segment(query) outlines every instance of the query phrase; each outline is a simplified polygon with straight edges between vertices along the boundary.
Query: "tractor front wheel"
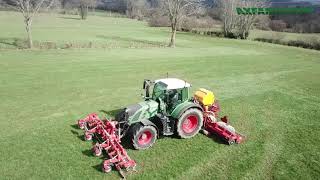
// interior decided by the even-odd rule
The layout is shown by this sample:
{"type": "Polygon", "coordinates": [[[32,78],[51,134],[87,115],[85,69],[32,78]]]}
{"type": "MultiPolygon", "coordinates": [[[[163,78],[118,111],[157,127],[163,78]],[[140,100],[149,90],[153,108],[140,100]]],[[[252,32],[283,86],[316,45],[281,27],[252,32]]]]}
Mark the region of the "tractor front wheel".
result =
{"type": "Polygon", "coordinates": [[[196,135],[200,130],[203,125],[203,115],[201,111],[197,109],[193,108],[184,112],[180,117],[177,122],[177,131],[178,135],[182,138],[190,138],[196,135]]]}
{"type": "Polygon", "coordinates": [[[140,124],[138,124],[133,127],[132,142],[134,148],[138,150],[144,150],[150,148],[155,142],[157,138],[157,131],[155,128],[155,127],[147,125],[148,126],[144,126],[140,124]]]}

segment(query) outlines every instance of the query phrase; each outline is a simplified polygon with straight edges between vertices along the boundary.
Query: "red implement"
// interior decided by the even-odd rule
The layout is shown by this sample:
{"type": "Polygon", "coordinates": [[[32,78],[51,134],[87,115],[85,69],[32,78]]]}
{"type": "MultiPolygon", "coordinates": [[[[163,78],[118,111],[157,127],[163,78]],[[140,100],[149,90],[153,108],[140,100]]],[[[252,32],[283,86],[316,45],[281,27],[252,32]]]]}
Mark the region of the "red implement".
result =
{"type": "Polygon", "coordinates": [[[227,116],[225,116],[220,120],[222,121],[217,121],[220,108],[219,104],[216,102],[211,106],[207,108],[203,106],[204,111],[203,113],[204,121],[203,130],[207,135],[210,134],[215,134],[227,141],[230,145],[234,144],[235,143],[240,144],[243,140],[244,138],[245,137],[235,131],[235,128],[228,124],[228,120],[229,121],[227,116]]]}
{"type": "Polygon", "coordinates": [[[120,172],[121,176],[125,177],[122,171],[124,169],[127,171],[131,170],[135,170],[136,162],[130,158],[125,150],[120,143],[120,138],[117,133],[116,122],[114,121],[109,121],[106,119],[102,120],[97,116],[98,115],[94,113],[89,115],[85,118],[78,121],[78,124],[80,128],[85,130],[85,140],[91,140],[94,135],[98,141],[103,141],[100,143],[96,143],[92,149],[94,154],[97,156],[101,156],[104,149],[108,155],[108,159],[105,159],[102,166],[102,170],[107,173],[111,171],[113,166],[120,172]]]}
{"type": "Polygon", "coordinates": [[[226,116],[225,115],[222,119],[221,117],[221,121],[217,122],[211,119],[210,115],[209,117],[205,117],[204,125],[204,129],[209,133],[213,133],[223,138],[231,145],[235,143],[240,144],[243,140],[244,139],[242,135],[241,135],[235,131],[234,127],[228,124],[228,117],[226,116]]]}

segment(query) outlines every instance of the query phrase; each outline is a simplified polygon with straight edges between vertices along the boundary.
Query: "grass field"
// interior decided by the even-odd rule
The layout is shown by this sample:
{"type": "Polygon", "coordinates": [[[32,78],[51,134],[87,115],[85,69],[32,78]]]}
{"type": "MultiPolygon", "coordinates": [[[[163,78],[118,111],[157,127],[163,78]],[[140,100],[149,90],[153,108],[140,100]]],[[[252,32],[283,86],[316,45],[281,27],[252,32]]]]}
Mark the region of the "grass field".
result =
{"type": "Polygon", "coordinates": [[[91,41],[100,45],[96,48],[39,50],[17,50],[14,44],[7,43],[13,38],[24,38],[25,34],[19,13],[0,12],[0,36],[3,48],[13,48],[0,50],[0,143],[0,179],[120,179],[116,170],[107,175],[100,171],[101,159],[92,156],[90,152],[91,143],[80,140],[83,132],[73,127],[77,120],[90,112],[111,111],[142,100],[140,97],[143,78],[155,79],[164,77],[168,71],[170,76],[184,79],[193,84],[192,90],[202,87],[213,90],[220,102],[224,114],[228,114],[234,127],[247,136],[247,142],[238,146],[228,146],[215,138],[209,138],[201,134],[191,139],[183,140],[173,137],[160,138],[151,149],[144,151],[128,150],[129,155],[138,162],[137,172],[128,176],[128,179],[316,179],[320,177],[320,80],[320,52],[311,50],[251,41],[231,40],[181,33],[177,35],[177,49],[165,48],[160,45],[168,41],[169,31],[164,29],[146,27],[146,23],[123,18],[111,18],[92,16],[86,21],[77,20],[77,16],[51,15],[41,15],[34,20],[33,35],[36,41],[50,41],[60,44],[70,41],[85,43],[91,41]],[[132,43],[141,43],[133,49],[132,43]]]}

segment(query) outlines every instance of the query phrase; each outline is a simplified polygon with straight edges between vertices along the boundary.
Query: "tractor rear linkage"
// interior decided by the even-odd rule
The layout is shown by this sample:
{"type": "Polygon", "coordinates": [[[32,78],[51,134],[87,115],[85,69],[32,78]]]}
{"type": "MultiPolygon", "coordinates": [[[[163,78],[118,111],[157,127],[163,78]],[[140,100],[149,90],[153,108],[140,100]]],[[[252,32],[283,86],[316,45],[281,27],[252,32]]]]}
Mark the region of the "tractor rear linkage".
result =
{"type": "MultiPolygon", "coordinates": [[[[122,147],[119,129],[116,128],[117,122],[115,121],[110,121],[106,119],[102,120],[99,118],[97,114],[93,113],[87,116],[86,118],[78,120],[78,124],[79,128],[85,130],[84,136],[85,140],[92,140],[94,135],[101,143],[97,142],[92,149],[94,155],[100,157],[105,149],[109,159],[105,159],[102,166],[102,171],[106,173],[110,172],[113,165],[117,171],[118,170],[121,176],[125,177],[123,170],[129,171],[131,170],[135,170],[136,162],[129,157],[125,149],[122,147]]],[[[209,108],[205,108],[203,112],[203,122],[204,120],[202,132],[206,135],[215,134],[227,141],[231,145],[235,143],[240,144],[243,140],[243,136],[235,131],[235,129],[230,125],[228,125],[228,119],[226,115],[219,121],[216,120],[216,117],[218,117],[219,105],[215,104],[209,108]]]]}

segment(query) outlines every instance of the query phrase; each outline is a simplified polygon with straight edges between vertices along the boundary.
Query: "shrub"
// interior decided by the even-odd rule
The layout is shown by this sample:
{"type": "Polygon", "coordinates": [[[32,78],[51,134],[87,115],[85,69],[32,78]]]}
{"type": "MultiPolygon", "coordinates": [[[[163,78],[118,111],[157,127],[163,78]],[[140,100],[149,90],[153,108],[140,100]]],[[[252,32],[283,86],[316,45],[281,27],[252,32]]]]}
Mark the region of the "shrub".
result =
{"type": "Polygon", "coordinates": [[[239,33],[229,32],[225,32],[224,35],[224,37],[232,39],[237,39],[239,35],[237,34],[239,33]]]}
{"type": "Polygon", "coordinates": [[[155,15],[151,17],[150,17],[148,21],[149,26],[154,27],[169,27],[170,25],[169,18],[166,16],[161,16],[155,15]]]}
{"type": "Polygon", "coordinates": [[[27,40],[23,39],[15,38],[14,39],[13,45],[20,49],[23,49],[28,48],[28,44],[27,40]]]}
{"type": "Polygon", "coordinates": [[[221,31],[213,31],[211,35],[214,36],[212,35],[219,37],[224,37],[224,33],[221,31]]]}
{"type": "Polygon", "coordinates": [[[270,16],[258,16],[255,23],[255,27],[258,29],[265,30],[271,30],[270,25],[271,21],[269,17],[270,16]]]}
{"type": "Polygon", "coordinates": [[[208,29],[214,27],[215,23],[216,24],[218,23],[210,17],[209,16],[203,17],[198,18],[194,16],[190,17],[185,17],[181,23],[180,26],[180,30],[189,32],[190,31],[197,28],[206,28],[208,29]]]}
{"type": "Polygon", "coordinates": [[[56,43],[52,42],[39,42],[41,43],[37,43],[37,47],[39,47],[41,49],[56,49],[57,47],[56,43]]]}
{"type": "Polygon", "coordinates": [[[276,31],[280,31],[280,32],[284,31],[287,27],[287,24],[282,20],[273,20],[270,22],[270,26],[271,30],[276,31]]]}

